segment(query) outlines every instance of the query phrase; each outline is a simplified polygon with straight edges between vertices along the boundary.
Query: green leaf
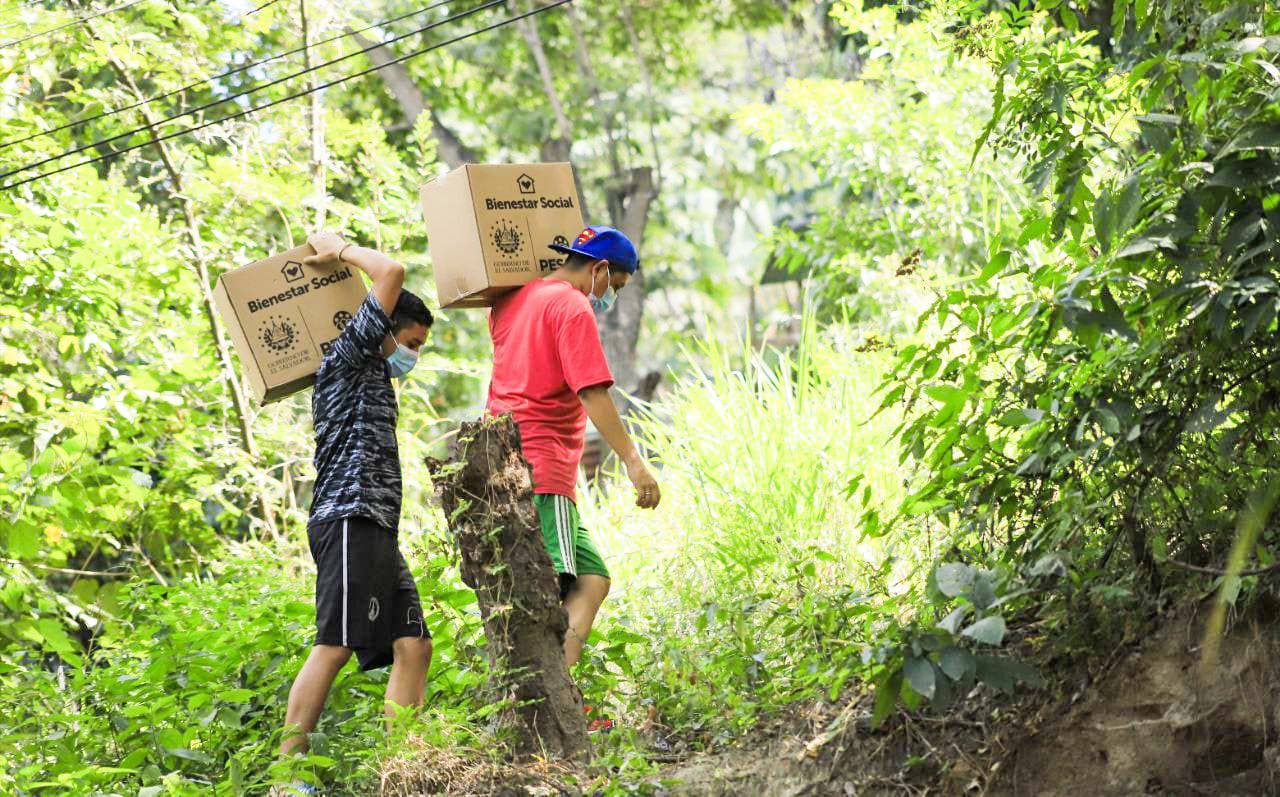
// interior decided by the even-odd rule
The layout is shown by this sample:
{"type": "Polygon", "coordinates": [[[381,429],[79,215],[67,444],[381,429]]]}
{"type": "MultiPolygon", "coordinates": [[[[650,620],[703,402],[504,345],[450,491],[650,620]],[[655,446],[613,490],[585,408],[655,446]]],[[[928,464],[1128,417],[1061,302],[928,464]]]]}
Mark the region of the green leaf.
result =
{"type": "Polygon", "coordinates": [[[976,283],[980,285],[987,283],[992,277],[1004,269],[1009,263],[1012,253],[1006,250],[1002,250],[994,255],[989,261],[977,278],[976,283]]]}
{"type": "Polygon", "coordinates": [[[19,559],[32,559],[39,553],[39,533],[35,526],[27,521],[19,520],[10,528],[8,538],[8,550],[15,557],[19,559]]]}
{"type": "Polygon", "coordinates": [[[994,603],[995,599],[994,589],[989,578],[984,573],[978,572],[975,577],[972,590],[970,591],[969,596],[975,605],[980,609],[986,609],[994,603]]]}
{"type": "Polygon", "coordinates": [[[1242,151],[1273,150],[1280,150],[1280,123],[1266,123],[1247,128],[1220,150],[1214,160],[1219,160],[1234,153],[1242,151]]]}
{"type": "Polygon", "coordinates": [[[1111,241],[1113,229],[1113,210],[1109,193],[1104,190],[1099,192],[1094,204],[1092,217],[1094,228],[1103,252],[1108,252],[1111,248],[1111,241]]]}
{"type": "Polygon", "coordinates": [[[167,748],[162,748],[166,754],[179,758],[203,764],[209,764],[213,762],[212,758],[203,752],[186,748],[167,748]]]}
{"type": "Polygon", "coordinates": [[[870,724],[873,729],[879,727],[892,711],[897,704],[897,700],[903,684],[903,673],[901,669],[895,669],[886,673],[880,680],[876,687],[874,707],[870,720],[870,724]]]}
{"type": "Polygon", "coordinates": [[[938,623],[938,627],[943,629],[954,635],[959,632],[959,625],[972,609],[969,605],[962,605],[957,607],[938,623]]]}
{"type": "Polygon", "coordinates": [[[1008,412],[997,420],[997,424],[1006,427],[1018,427],[1030,425],[1038,422],[1043,418],[1044,412],[1036,408],[1024,408],[1012,410],[1008,412]]]}
{"type": "Polygon", "coordinates": [[[235,688],[224,691],[217,696],[224,701],[234,703],[249,701],[255,694],[252,690],[243,688],[235,688]]]}
{"type": "Polygon", "coordinates": [[[1038,672],[1031,666],[1010,658],[993,656],[975,656],[976,676],[983,683],[1010,694],[1017,683],[1025,683],[1037,688],[1043,687],[1045,682],[1038,672]]]}
{"type": "Polygon", "coordinates": [[[904,664],[904,671],[907,681],[914,690],[926,699],[932,700],[936,687],[936,680],[933,666],[927,658],[911,656],[907,658],[904,664]]]}
{"type": "Polygon", "coordinates": [[[1018,241],[1018,246],[1024,247],[1033,240],[1037,240],[1043,238],[1049,230],[1052,222],[1051,217],[1039,217],[1028,223],[1023,229],[1018,241]]]}
{"type": "Polygon", "coordinates": [[[952,420],[963,406],[968,397],[968,393],[951,385],[932,385],[925,388],[924,392],[932,398],[942,403],[942,407],[937,410],[930,421],[930,425],[936,428],[941,427],[952,420]]]}
{"type": "Polygon", "coordinates": [[[1117,199],[1114,211],[1114,233],[1117,239],[1122,239],[1128,232],[1137,218],[1141,203],[1141,182],[1140,175],[1135,172],[1127,178],[1117,199]]]}
{"type": "Polygon", "coordinates": [[[935,579],[939,589],[944,595],[954,598],[971,590],[978,572],[974,567],[961,563],[945,563],[938,566],[935,572],[935,579]]]}
{"type": "Polygon", "coordinates": [[[939,657],[939,667],[946,675],[954,681],[959,681],[975,672],[976,666],[974,656],[962,648],[955,646],[949,646],[942,651],[939,657]]]}
{"type": "Polygon", "coordinates": [[[1006,628],[1004,618],[998,615],[992,615],[977,621],[964,630],[961,635],[987,645],[998,646],[1002,643],[1006,628]]]}

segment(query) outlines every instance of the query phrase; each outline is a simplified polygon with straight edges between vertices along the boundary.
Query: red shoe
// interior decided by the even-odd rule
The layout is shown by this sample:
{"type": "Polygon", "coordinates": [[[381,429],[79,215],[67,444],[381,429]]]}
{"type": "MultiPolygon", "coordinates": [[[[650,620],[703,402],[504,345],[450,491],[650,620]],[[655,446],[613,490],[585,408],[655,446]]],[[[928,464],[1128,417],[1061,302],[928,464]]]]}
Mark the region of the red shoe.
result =
{"type": "MultiPolygon", "coordinates": [[[[589,720],[587,729],[589,734],[602,733],[609,733],[615,725],[611,719],[603,718],[595,718],[589,720]]],[[[584,713],[590,715],[593,710],[593,706],[584,705],[584,713]]]]}

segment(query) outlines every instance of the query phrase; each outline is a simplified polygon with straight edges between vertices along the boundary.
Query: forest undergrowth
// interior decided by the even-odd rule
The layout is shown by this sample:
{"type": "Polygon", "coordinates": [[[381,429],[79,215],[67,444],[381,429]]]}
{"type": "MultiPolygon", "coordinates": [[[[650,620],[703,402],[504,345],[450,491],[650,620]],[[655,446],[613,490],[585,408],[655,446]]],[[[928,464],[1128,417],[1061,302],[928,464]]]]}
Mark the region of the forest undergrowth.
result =
{"type": "MultiPolygon", "coordinates": [[[[0,464],[5,553],[0,573],[0,793],[185,795],[261,793],[268,784],[299,777],[338,794],[536,790],[594,793],[726,793],[774,781],[834,791],[1083,789],[1090,773],[1115,774],[1102,791],[1271,788],[1277,763],[1271,671],[1280,535],[1276,440],[1280,409],[1280,12],[1262,0],[941,1],[900,7],[840,0],[799,21],[743,0],[757,27],[740,42],[756,79],[776,65],[754,55],[764,39],[816,34],[833,55],[826,74],[784,75],[762,98],[706,91],[721,106],[698,132],[649,96],[651,147],[681,148],[677,173],[725,160],[662,207],[652,284],[670,311],[650,324],[670,345],[662,391],[632,418],[664,488],[661,508],[642,514],[615,473],[583,490],[582,512],[614,574],[613,591],[574,675],[593,711],[616,720],[587,769],[505,761],[475,596],[458,580],[455,552],[421,462],[475,406],[484,359],[482,323],[455,313],[443,324],[423,379],[401,390],[405,546],[436,644],[425,708],[386,734],[380,716],[386,674],[343,670],[307,756],[277,760],[284,700],[312,637],[312,569],[303,542],[309,449],[301,398],[250,416],[266,454],[256,461],[231,408],[187,266],[166,254],[201,238],[174,222],[189,199],[228,262],[302,225],[306,164],[291,158],[309,132],[295,120],[187,164],[188,190],[173,192],[143,155],[100,177],[0,195],[0,288],[0,464]],[[748,326],[719,329],[678,305],[732,307],[734,220],[754,201],[768,218],[768,267],[802,286],[800,303],[757,319],[754,273],[748,326]],[[684,229],[711,229],[719,247],[680,239],[684,229]],[[761,330],[785,326],[794,338],[760,341],[761,330]],[[740,174],[725,164],[746,151],[753,166],[740,174]]],[[[392,131],[373,111],[352,119],[331,108],[336,213],[356,234],[405,251],[413,274],[429,269],[411,219],[419,170],[458,150],[431,115],[392,131]]],[[[22,89],[43,96],[55,85],[75,100],[66,116],[129,96],[118,83],[67,78],[50,52],[22,89]]],[[[721,4],[653,3],[649,22],[728,36],[721,4]]],[[[419,77],[433,91],[481,92],[474,64],[419,77]]],[[[215,52],[264,46],[265,22],[217,29],[215,52]]],[[[661,82],[684,109],[696,62],[675,64],[661,82]]],[[[516,87],[487,85],[479,115],[510,106],[516,87]]],[[[529,154],[545,139],[541,108],[517,132],[529,154]]],[[[516,40],[468,54],[508,64],[523,44],[516,40]]],[[[38,129],[29,109],[0,123],[14,136],[38,129]]],[[[387,97],[350,88],[349,107],[380,109],[387,97]]],[[[635,66],[608,63],[614,84],[637,83],[635,66]]],[[[635,37],[621,10],[613,34],[635,37]]],[[[555,27],[565,53],[573,31],[555,27]]]]}

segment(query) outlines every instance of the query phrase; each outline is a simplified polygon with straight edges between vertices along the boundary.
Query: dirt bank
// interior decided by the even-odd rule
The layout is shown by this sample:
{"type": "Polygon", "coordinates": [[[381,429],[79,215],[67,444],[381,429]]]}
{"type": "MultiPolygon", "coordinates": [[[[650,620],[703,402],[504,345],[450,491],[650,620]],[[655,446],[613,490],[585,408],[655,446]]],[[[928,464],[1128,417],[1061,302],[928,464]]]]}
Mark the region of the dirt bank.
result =
{"type": "MultiPolygon", "coordinates": [[[[650,792],[667,797],[806,797],[814,795],[1135,795],[1280,795],[1280,615],[1273,606],[1234,623],[1222,641],[1216,667],[1201,667],[1207,608],[1195,605],[1158,619],[1142,641],[1118,647],[1093,659],[1046,671],[1052,688],[1007,696],[979,687],[944,716],[901,712],[873,731],[869,726],[870,702],[866,697],[796,706],[764,721],[734,746],[672,764],[650,783],[650,792]]],[[[569,772],[540,762],[520,767],[467,759],[447,751],[426,749],[405,757],[384,781],[384,795],[573,795],[594,793],[608,775],[601,771],[569,772]]]]}
{"type": "Polygon", "coordinates": [[[1276,679],[1280,650],[1280,625],[1272,609],[1236,624],[1223,641],[1216,667],[1201,668],[1205,613],[1196,607],[1166,617],[1149,638],[1089,667],[1057,674],[1057,694],[1026,694],[1013,698],[977,693],[946,717],[898,715],[876,732],[868,728],[869,704],[864,700],[843,707],[814,706],[761,729],[732,749],[688,760],[667,772],[671,795],[768,795],[772,796],[894,794],[1086,795],[1239,795],[1280,793],[1280,679],[1276,679]]]}

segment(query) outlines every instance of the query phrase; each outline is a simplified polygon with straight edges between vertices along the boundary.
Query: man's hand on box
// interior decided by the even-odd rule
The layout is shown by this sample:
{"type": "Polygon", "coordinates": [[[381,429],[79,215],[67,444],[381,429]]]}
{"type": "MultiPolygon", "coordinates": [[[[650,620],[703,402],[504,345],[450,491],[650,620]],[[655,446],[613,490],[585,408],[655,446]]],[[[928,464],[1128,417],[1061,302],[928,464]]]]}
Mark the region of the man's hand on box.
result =
{"type": "Polygon", "coordinates": [[[304,265],[317,266],[336,265],[340,260],[340,256],[347,243],[341,236],[330,232],[320,232],[308,236],[307,242],[315,250],[315,254],[307,257],[303,261],[304,265]]]}

